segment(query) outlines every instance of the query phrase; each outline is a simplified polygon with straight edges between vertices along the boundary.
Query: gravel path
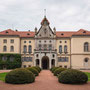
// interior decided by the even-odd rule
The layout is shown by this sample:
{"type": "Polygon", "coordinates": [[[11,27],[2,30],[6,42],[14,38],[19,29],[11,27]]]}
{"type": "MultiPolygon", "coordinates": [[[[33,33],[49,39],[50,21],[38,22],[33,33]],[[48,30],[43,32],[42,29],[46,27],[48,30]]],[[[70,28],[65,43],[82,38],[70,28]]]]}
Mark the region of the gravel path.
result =
{"type": "Polygon", "coordinates": [[[30,84],[18,85],[7,84],[1,81],[0,82],[0,90],[90,90],[90,82],[87,83],[89,84],[79,85],[71,85],[63,84],[59,83],[57,78],[54,76],[53,75],[49,70],[44,70],[42,71],[41,71],[40,75],[37,77],[35,83],[30,84]]]}

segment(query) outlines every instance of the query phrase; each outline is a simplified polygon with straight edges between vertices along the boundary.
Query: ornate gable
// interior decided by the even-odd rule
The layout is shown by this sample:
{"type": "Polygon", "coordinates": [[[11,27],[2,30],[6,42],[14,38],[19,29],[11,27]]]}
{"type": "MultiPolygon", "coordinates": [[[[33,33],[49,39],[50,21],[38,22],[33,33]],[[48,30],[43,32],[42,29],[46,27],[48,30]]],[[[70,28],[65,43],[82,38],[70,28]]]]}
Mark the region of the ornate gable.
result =
{"type": "Polygon", "coordinates": [[[41,27],[36,33],[36,37],[39,38],[53,38],[55,34],[54,33],[50,27],[49,24],[50,24],[46,17],[45,16],[41,23],[41,27]]]}

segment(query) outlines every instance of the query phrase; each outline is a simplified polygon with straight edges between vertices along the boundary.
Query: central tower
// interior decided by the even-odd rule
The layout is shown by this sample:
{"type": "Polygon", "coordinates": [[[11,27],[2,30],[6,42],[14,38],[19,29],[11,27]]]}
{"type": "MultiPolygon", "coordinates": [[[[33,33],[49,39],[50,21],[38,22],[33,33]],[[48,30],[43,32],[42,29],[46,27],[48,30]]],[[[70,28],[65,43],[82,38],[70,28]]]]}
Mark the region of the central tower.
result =
{"type": "Polygon", "coordinates": [[[50,24],[47,18],[46,17],[45,15],[44,18],[41,23],[41,26],[39,30],[38,31],[36,27],[35,30],[35,43],[34,58],[34,66],[39,66],[43,69],[48,69],[54,66],[56,66],[57,62],[56,46],[55,44],[56,42],[56,31],[54,27],[54,30],[51,29],[49,25],[50,25],[50,24]]]}

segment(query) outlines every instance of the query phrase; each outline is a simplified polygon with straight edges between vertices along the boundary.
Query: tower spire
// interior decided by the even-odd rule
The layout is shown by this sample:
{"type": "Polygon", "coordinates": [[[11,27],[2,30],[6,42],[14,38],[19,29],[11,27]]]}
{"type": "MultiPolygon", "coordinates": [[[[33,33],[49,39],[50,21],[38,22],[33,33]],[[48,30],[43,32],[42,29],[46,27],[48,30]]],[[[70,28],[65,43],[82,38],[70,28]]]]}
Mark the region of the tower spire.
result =
{"type": "Polygon", "coordinates": [[[46,9],[44,9],[44,18],[46,18],[46,9]]]}

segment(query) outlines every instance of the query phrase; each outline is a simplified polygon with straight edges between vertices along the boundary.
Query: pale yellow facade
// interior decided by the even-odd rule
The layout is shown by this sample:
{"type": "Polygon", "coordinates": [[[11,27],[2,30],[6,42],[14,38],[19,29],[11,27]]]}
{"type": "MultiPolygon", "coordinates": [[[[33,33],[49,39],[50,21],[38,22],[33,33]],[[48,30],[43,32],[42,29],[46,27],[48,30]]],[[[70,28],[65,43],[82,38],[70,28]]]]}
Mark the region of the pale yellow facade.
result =
{"type": "Polygon", "coordinates": [[[21,36],[21,32],[17,31],[9,30],[7,30],[6,35],[5,32],[5,31],[0,33],[0,53],[9,53],[13,54],[16,53],[21,54],[22,60],[22,67],[39,66],[43,69],[49,69],[54,66],[69,68],[80,69],[90,69],[90,38],[89,31],[81,30],[77,31],[77,32],[71,32],[71,34],[67,32],[60,32],[58,33],[55,28],[52,30],[49,25],[49,22],[48,22],[45,17],[41,24],[41,27],[38,31],[36,27],[34,32],[28,32],[28,31],[24,33],[24,31],[22,35],[21,36]],[[15,35],[9,35],[10,31],[11,32],[15,33],[15,35]],[[14,46],[13,51],[11,51],[11,46],[14,46]],[[12,44],[11,40],[15,40],[14,41],[12,44]],[[29,38],[29,34],[33,36],[31,36],[29,38]],[[8,42],[4,42],[5,39],[8,42]],[[74,35],[73,33],[74,33],[76,34],[74,35]],[[8,32],[8,35],[7,33],[8,32]],[[78,33],[80,34],[77,34],[78,33]],[[23,35],[25,36],[22,36],[23,35]],[[7,47],[4,47],[5,46],[7,47]]]}

